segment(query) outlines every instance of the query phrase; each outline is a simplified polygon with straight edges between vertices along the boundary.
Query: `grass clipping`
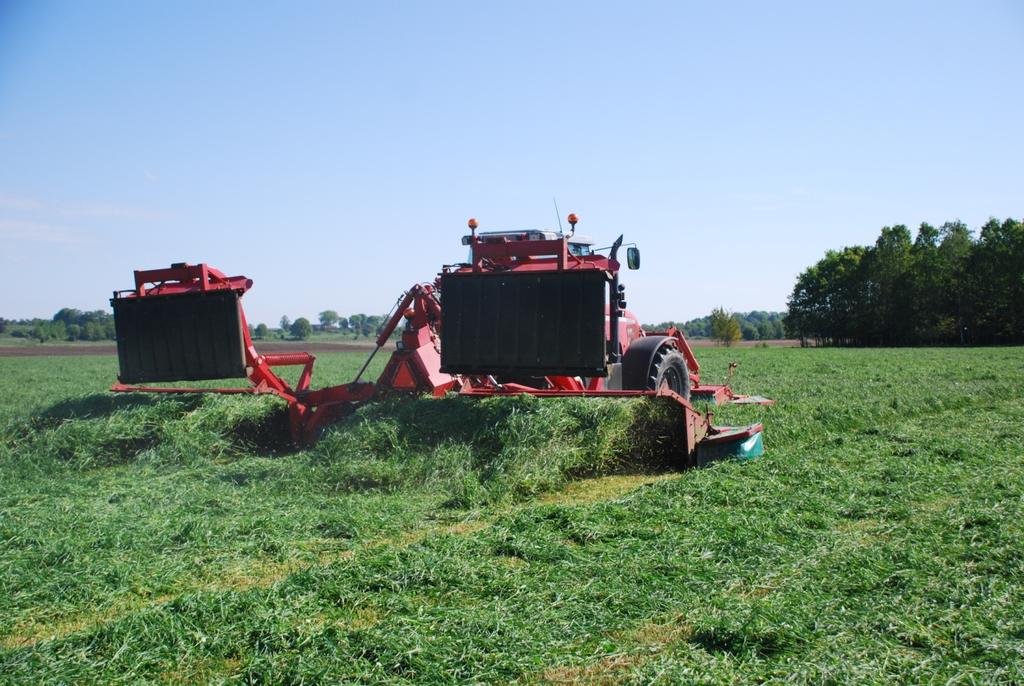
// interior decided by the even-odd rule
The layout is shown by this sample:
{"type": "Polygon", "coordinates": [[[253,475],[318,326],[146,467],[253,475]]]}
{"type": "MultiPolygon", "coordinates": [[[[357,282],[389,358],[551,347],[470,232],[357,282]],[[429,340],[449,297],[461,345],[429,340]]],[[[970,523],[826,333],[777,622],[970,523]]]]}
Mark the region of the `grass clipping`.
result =
{"type": "MultiPolygon", "coordinates": [[[[457,509],[505,500],[518,500],[563,486],[570,479],[604,474],[650,472],[685,466],[682,412],[676,404],[659,399],[557,398],[543,399],[525,396],[476,399],[459,397],[390,399],[366,405],[327,430],[315,446],[287,459],[308,459],[320,486],[338,492],[388,491],[424,489],[450,494],[446,504],[457,509]]],[[[32,419],[15,421],[0,429],[0,458],[10,466],[87,470],[139,462],[168,465],[220,463],[257,456],[272,458],[294,452],[288,444],[287,411],[281,402],[269,397],[194,396],[190,397],[118,396],[96,394],[63,401],[32,419]]]]}
{"type": "Polygon", "coordinates": [[[522,396],[476,399],[462,397],[397,399],[364,406],[353,416],[328,431],[313,451],[313,458],[326,468],[331,483],[340,490],[397,489],[415,485],[440,489],[451,494],[447,505],[461,509],[502,500],[518,500],[563,486],[568,479],[627,472],[652,472],[685,465],[682,410],[664,399],[541,398],[522,396]]]}
{"type": "Polygon", "coordinates": [[[180,465],[227,461],[253,455],[266,455],[289,450],[287,415],[282,403],[271,396],[247,397],[209,395],[167,396],[140,394],[89,394],[66,399],[27,419],[16,418],[0,424],[0,461],[12,468],[20,467],[46,471],[55,468],[85,470],[137,463],[180,465]]]}

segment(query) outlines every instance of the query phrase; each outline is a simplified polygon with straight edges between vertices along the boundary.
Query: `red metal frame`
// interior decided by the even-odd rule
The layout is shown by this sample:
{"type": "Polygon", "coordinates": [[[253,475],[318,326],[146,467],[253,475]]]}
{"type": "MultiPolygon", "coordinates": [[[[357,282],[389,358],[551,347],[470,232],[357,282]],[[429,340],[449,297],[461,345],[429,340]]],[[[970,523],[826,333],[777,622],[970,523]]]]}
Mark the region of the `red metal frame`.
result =
{"type": "Polygon", "coordinates": [[[377,383],[393,392],[430,393],[439,396],[458,387],[459,381],[456,377],[440,372],[440,343],[441,309],[436,287],[431,284],[417,284],[404,294],[391,317],[383,327],[376,342],[378,350],[384,345],[403,320],[404,324],[400,339],[377,383]]]}
{"type": "Polygon", "coordinates": [[[574,255],[568,250],[569,239],[565,237],[552,240],[509,240],[503,237],[484,240],[474,235],[471,240],[472,250],[472,262],[469,268],[474,272],[491,271],[495,264],[505,265],[516,271],[535,271],[568,270],[597,269],[616,272],[619,268],[618,262],[599,254],[580,256],[574,255]]]}
{"type": "Polygon", "coordinates": [[[135,270],[134,275],[136,296],[177,294],[229,289],[235,290],[242,294],[252,286],[252,280],[242,276],[228,277],[220,271],[205,264],[193,265],[178,263],[169,268],[150,270],[135,270]],[[152,288],[146,288],[146,284],[152,284],[152,288]]]}

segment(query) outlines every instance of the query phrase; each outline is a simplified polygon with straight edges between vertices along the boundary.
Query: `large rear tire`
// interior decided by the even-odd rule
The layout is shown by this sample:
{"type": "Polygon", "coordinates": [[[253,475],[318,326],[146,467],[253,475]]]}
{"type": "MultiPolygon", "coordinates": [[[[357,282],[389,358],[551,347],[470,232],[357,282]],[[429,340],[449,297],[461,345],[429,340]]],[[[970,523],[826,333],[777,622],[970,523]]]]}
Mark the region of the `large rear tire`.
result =
{"type": "Polygon", "coordinates": [[[651,363],[648,374],[647,385],[647,390],[659,390],[663,388],[674,392],[689,401],[691,384],[685,357],[677,350],[668,346],[662,346],[656,353],[651,363]]]}

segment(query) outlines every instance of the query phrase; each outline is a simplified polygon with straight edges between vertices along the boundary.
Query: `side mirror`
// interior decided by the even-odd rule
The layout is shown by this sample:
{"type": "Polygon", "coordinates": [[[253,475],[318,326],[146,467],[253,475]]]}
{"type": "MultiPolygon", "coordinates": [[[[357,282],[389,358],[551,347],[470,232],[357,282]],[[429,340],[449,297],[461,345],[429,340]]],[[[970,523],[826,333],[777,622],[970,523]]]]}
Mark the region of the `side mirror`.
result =
{"type": "Polygon", "coordinates": [[[627,265],[630,270],[635,270],[639,268],[640,264],[640,253],[638,247],[632,246],[627,248],[627,265]]]}

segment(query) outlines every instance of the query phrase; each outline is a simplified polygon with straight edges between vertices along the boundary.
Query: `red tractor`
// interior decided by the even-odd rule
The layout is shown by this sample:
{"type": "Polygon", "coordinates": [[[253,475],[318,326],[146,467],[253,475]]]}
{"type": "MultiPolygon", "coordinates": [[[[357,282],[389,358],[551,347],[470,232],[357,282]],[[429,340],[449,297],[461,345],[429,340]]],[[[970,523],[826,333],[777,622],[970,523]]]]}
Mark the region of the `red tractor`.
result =
{"type": "MultiPolygon", "coordinates": [[[[253,283],[245,277],[229,277],[205,265],[174,264],[171,268],[135,272],[135,289],[113,293],[120,372],[115,391],[168,392],[274,393],[289,404],[293,440],[298,444],[312,443],[326,424],[379,394],[456,392],[470,397],[524,394],[539,396],[653,396],[675,404],[687,435],[680,452],[698,464],[725,456],[753,457],[763,453],[762,426],[716,427],[691,404],[697,401],[771,404],[770,399],[735,395],[728,386],[701,384],[699,365],[683,334],[676,329],[647,334],[626,307],[625,287],[619,282],[621,235],[603,255],[590,240],[575,236],[576,215],[569,215],[571,234],[541,231],[477,232],[477,222],[471,219],[463,244],[469,247],[468,262],[444,266],[433,283],[415,285],[404,294],[377,337],[377,345],[352,383],[314,390],[309,387],[315,358],[308,353],[259,354],[254,347],[239,300],[253,283]],[[359,381],[368,364],[400,325],[402,330],[394,352],[376,383],[359,381]],[[183,388],[130,384],[228,378],[248,377],[250,386],[242,388],[183,388]],[[274,373],[273,366],[302,365],[303,370],[294,388],[274,373]]],[[[627,267],[639,268],[640,254],[635,246],[626,246],[627,267]]]]}

